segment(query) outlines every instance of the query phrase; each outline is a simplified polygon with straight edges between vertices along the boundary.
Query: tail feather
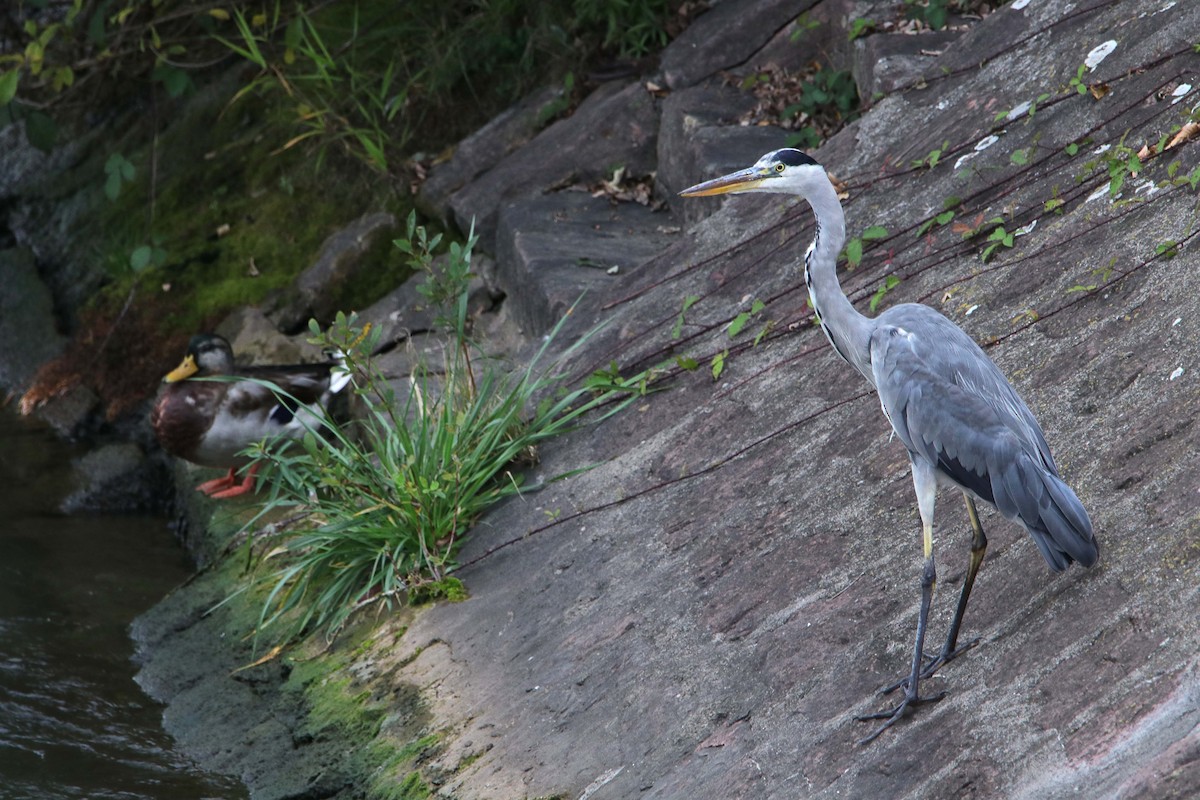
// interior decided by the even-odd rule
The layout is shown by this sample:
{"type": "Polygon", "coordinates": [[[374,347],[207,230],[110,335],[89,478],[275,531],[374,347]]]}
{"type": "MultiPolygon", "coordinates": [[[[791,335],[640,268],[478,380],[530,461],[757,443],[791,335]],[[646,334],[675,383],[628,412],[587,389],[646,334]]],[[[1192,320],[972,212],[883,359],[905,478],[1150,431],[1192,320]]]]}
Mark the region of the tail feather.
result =
{"type": "Polygon", "coordinates": [[[347,362],[346,354],[339,349],[328,353],[333,363],[330,369],[330,375],[329,394],[335,395],[341,392],[350,382],[353,376],[347,362]]]}
{"type": "Polygon", "coordinates": [[[1050,568],[1056,572],[1065,570],[1074,561],[1088,568],[1096,563],[1099,553],[1091,522],[1082,504],[1071,488],[1041,463],[1028,456],[1021,456],[994,473],[990,483],[996,508],[1005,516],[1024,525],[1034,540],[1050,568]]]}
{"type": "Polygon", "coordinates": [[[1043,470],[1041,477],[1045,492],[1039,515],[1033,523],[1026,521],[1026,526],[1052,569],[1062,572],[1073,560],[1085,567],[1092,567],[1099,558],[1099,549],[1094,534],[1092,524],[1082,504],[1072,490],[1058,476],[1043,470]]]}

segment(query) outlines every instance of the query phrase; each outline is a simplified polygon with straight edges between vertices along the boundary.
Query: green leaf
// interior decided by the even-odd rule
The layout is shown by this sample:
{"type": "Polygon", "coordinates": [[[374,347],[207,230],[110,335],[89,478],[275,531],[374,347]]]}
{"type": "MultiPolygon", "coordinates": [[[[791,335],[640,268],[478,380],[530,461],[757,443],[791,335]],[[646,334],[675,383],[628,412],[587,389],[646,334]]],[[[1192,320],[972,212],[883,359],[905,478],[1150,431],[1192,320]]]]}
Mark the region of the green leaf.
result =
{"type": "Polygon", "coordinates": [[[131,268],[136,272],[140,272],[150,265],[153,257],[153,248],[149,245],[141,245],[133,250],[130,256],[129,263],[131,268]]]}
{"type": "Polygon", "coordinates": [[[168,95],[173,98],[179,98],[192,87],[192,81],[190,75],[183,69],[167,64],[163,64],[154,68],[152,75],[153,79],[161,82],[168,95]]]}
{"type": "Polygon", "coordinates": [[[724,351],[714,356],[711,363],[711,372],[714,380],[719,380],[720,376],[723,372],[728,351],[724,351]]]}
{"type": "Polygon", "coordinates": [[[869,302],[869,311],[875,312],[880,302],[888,292],[900,283],[901,279],[897,276],[893,275],[889,275],[876,291],[869,302]]]}
{"type": "Polygon", "coordinates": [[[676,356],[675,363],[682,369],[689,371],[695,371],[698,367],[698,362],[693,358],[682,356],[676,356]]]}
{"type": "Polygon", "coordinates": [[[699,300],[699,296],[689,295],[684,300],[678,316],[672,329],[672,339],[679,339],[682,333],[682,327],[684,323],[684,316],[687,310],[699,300]]]}
{"type": "Polygon", "coordinates": [[[860,237],[865,241],[868,241],[884,239],[888,236],[888,232],[886,228],[877,225],[873,225],[865,229],[860,237]]]}
{"type": "Polygon", "coordinates": [[[25,119],[25,130],[27,139],[31,145],[44,152],[50,152],[55,146],[58,130],[57,125],[52,117],[40,111],[33,111],[25,119]]]}
{"type": "Polygon", "coordinates": [[[848,33],[848,40],[852,41],[863,36],[868,32],[874,29],[876,25],[875,21],[869,18],[857,18],[851,21],[850,29],[848,33]]]}
{"type": "Polygon", "coordinates": [[[68,87],[74,84],[75,77],[72,69],[67,66],[55,68],[53,74],[52,83],[52,87],[55,92],[62,92],[64,88],[68,87]]]}
{"type": "Polygon", "coordinates": [[[1010,154],[1010,162],[1016,165],[1024,165],[1028,163],[1028,156],[1027,151],[1019,149],[1010,154]]]}
{"type": "Polygon", "coordinates": [[[1155,254],[1170,260],[1178,255],[1178,244],[1173,240],[1167,240],[1158,244],[1155,248],[1155,254]]]}
{"type": "Polygon", "coordinates": [[[1078,143],[1070,143],[1064,148],[1067,155],[1073,157],[1078,153],[1080,148],[1078,143]]]}
{"type": "Polygon", "coordinates": [[[846,257],[850,268],[854,269],[861,263],[863,244],[861,239],[857,238],[852,238],[847,244],[845,248],[846,257]]]}
{"type": "Polygon", "coordinates": [[[105,182],[104,192],[109,199],[114,201],[119,197],[121,185],[121,178],[119,172],[110,172],[105,182]]]}
{"type": "Polygon", "coordinates": [[[938,225],[946,225],[955,218],[955,211],[945,211],[935,218],[938,225]]]}
{"type": "Polygon", "coordinates": [[[745,325],[751,318],[751,312],[743,311],[732,320],[727,329],[728,338],[733,339],[741,332],[745,325]]]}
{"type": "Polygon", "coordinates": [[[0,107],[4,106],[11,102],[15,96],[19,84],[20,74],[20,69],[12,69],[0,75],[0,107]]]}

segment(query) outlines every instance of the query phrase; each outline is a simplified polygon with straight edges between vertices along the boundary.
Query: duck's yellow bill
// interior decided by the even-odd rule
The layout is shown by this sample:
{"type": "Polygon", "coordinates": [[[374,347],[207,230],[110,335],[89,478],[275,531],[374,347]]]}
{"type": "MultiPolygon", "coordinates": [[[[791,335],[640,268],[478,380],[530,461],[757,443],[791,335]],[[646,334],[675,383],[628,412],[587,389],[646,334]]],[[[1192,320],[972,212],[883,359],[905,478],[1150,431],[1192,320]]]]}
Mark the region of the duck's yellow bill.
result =
{"type": "Polygon", "coordinates": [[[190,354],[183,359],[180,365],[163,377],[163,383],[171,383],[183,380],[192,376],[199,370],[194,356],[190,354]]]}

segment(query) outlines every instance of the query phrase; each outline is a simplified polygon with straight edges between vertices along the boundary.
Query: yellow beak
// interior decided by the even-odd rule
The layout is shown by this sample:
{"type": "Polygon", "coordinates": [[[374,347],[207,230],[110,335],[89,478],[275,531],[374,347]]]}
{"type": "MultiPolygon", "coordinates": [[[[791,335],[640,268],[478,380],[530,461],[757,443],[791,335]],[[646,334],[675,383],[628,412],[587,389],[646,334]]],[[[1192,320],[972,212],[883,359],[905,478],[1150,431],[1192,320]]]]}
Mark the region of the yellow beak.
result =
{"type": "Polygon", "coordinates": [[[163,383],[171,383],[183,380],[192,376],[199,370],[194,356],[190,354],[183,359],[180,365],[163,377],[163,383]]]}
{"type": "Polygon", "coordinates": [[[773,174],[766,168],[756,166],[748,168],[711,180],[690,187],[680,192],[680,196],[691,197],[708,196],[727,193],[743,191],[757,187],[773,174]]]}

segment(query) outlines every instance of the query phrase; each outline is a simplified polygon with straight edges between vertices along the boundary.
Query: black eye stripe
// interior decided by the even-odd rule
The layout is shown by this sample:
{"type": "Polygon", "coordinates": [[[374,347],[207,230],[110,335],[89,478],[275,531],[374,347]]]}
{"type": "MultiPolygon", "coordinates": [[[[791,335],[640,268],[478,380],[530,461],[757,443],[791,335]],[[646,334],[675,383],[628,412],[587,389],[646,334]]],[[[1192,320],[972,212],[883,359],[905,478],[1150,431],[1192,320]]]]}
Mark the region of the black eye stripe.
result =
{"type": "Polygon", "coordinates": [[[807,165],[816,166],[817,162],[805,153],[797,149],[791,148],[785,148],[776,151],[775,156],[780,162],[789,166],[800,166],[807,165]]]}

